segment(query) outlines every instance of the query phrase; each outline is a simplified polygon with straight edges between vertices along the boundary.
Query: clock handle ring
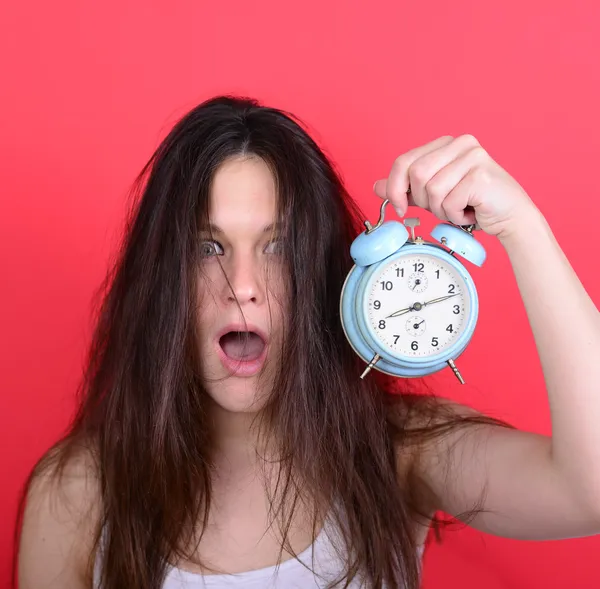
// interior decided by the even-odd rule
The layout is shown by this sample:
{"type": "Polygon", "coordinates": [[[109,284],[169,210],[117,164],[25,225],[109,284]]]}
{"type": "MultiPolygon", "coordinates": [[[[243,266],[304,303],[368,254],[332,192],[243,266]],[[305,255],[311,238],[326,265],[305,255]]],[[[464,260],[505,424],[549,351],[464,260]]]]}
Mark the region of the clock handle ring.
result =
{"type": "MultiPolygon", "coordinates": [[[[384,220],[384,211],[386,206],[389,202],[389,199],[385,199],[382,204],[380,208],[380,214],[379,219],[376,225],[372,226],[371,224],[367,219],[364,223],[367,229],[365,232],[367,235],[382,225],[384,220]]],[[[409,184],[406,194],[409,196],[411,195],[411,188],[409,184]]]]}
{"type": "Polygon", "coordinates": [[[383,224],[385,214],[384,212],[385,208],[389,201],[388,199],[385,199],[382,204],[380,208],[380,215],[378,221],[375,226],[371,225],[370,221],[367,220],[363,222],[367,229],[366,229],[365,233],[368,234],[372,232],[378,228],[383,224]]]}

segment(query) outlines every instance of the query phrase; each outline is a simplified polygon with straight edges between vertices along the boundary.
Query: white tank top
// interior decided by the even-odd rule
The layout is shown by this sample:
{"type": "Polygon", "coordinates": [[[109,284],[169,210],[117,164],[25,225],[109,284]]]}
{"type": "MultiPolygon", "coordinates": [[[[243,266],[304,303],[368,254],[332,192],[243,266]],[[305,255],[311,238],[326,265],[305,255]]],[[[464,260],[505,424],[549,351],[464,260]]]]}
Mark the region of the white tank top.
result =
{"type": "MultiPolygon", "coordinates": [[[[345,562],[337,553],[334,546],[335,538],[339,539],[331,521],[327,520],[324,526],[312,545],[299,554],[297,559],[291,558],[277,565],[235,574],[224,574],[208,575],[186,571],[170,565],[162,589],[283,589],[323,589],[331,582],[339,578],[344,570],[345,562]]],[[[99,569],[100,559],[97,555],[94,576],[94,588],[99,589],[99,569]]],[[[351,589],[364,589],[361,579],[357,576],[347,588],[351,589]]],[[[424,547],[419,547],[419,559],[422,555],[424,547]]]]}

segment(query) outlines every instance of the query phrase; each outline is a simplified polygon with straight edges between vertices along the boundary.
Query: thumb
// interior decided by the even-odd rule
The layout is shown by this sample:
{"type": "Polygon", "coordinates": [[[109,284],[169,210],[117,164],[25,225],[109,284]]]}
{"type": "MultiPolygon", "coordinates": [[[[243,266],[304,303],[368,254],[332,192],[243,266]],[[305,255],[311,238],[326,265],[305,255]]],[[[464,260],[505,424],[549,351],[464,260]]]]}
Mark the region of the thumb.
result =
{"type": "Polygon", "coordinates": [[[386,192],[387,188],[387,180],[385,179],[380,179],[375,182],[373,186],[373,190],[376,195],[383,199],[387,198],[386,192]]]}

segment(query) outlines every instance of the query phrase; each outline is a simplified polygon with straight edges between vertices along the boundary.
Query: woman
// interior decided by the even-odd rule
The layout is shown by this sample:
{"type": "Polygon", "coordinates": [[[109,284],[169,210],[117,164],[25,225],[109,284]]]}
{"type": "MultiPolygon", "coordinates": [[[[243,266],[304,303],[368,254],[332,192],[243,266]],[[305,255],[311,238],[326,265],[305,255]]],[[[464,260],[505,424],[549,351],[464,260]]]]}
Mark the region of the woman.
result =
{"type": "Polygon", "coordinates": [[[522,189],[471,136],[443,137],[398,157],[387,179],[376,182],[374,190],[403,216],[409,203],[428,209],[440,219],[463,225],[477,222],[485,232],[498,237],[510,257],[532,327],[545,374],[553,422],[553,438],[518,431],[470,409],[409,390],[404,380],[402,394],[389,393],[389,383],[374,371],[361,381],[363,366],[345,340],[338,312],[340,290],[352,263],[348,246],[361,230],[362,217],[324,154],[289,114],[242,99],[221,96],[197,106],[175,126],[138,178],[141,196],[132,215],[121,254],[109,278],[90,352],[79,410],[68,434],[41,459],[29,480],[21,529],[18,574],[21,588],[54,587],[154,588],[199,587],[323,587],[327,586],[418,587],[422,544],[438,509],[493,535],[544,540],[600,533],[600,343],[600,315],[565,258],[540,212],[522,189]]]}

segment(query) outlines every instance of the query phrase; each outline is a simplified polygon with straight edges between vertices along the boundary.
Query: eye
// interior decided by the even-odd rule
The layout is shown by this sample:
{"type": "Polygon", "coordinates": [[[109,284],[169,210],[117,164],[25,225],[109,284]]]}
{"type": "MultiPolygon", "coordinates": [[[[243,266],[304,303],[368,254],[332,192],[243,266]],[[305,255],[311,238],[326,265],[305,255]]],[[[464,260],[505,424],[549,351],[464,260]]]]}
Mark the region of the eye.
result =
{"type": "Polygon", "coordinates": [[[270,242],[265,246],[265,253],[272,254],[282,254],[283,252],[283,242],[280,240],[274,240],[270,242]]]}
{"type": "Polygon", "coordinates": [[[201,257],[212,257],[215,255],[223,255],[223,249],[221,245],[217,241],[211,240],[213,241],[205,241],[201,242],[200,247],[200,253],[201,257]]]}

